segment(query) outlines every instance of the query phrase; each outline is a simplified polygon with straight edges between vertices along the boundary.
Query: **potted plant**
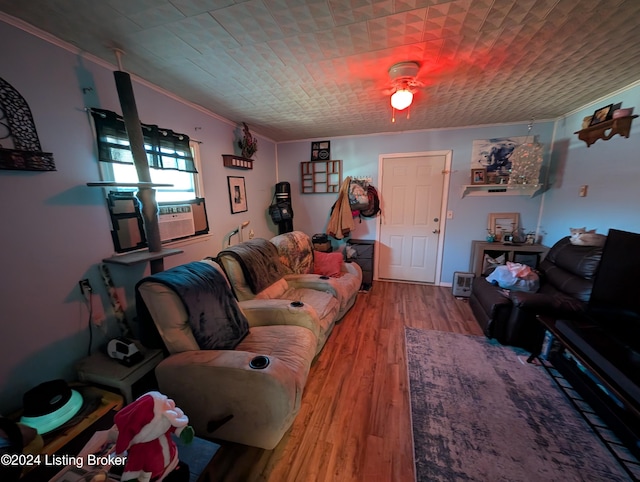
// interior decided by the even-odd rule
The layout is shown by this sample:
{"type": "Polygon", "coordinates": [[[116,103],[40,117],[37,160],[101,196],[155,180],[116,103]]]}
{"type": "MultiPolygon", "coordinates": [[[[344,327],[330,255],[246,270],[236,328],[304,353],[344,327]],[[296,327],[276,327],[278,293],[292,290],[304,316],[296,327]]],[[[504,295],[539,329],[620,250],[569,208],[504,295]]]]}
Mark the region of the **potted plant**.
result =
{"type": "Polygon", "coordinates": [[[247,124],[243,122],[243,134],[242,138],[238,142],[238,146],[241,150],[241,156],[249,159],[258,151],[257,140],[251,134],[247,124]]]}

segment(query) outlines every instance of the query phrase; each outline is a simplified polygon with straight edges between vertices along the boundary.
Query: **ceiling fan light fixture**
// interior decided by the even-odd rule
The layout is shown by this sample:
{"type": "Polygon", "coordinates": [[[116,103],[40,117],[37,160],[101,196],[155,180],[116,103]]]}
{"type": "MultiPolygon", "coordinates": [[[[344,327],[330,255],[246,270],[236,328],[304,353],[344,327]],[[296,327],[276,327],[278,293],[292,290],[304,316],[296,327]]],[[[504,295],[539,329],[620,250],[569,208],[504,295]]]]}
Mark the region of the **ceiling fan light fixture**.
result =
{"type": "Polygon", "coordinates": [[[413,98],[413,94],[410,90],[406,89],[399,89],[391,95],[391,105],[395,110],[401,111],[405,109],[411,105],[413,98]]]}

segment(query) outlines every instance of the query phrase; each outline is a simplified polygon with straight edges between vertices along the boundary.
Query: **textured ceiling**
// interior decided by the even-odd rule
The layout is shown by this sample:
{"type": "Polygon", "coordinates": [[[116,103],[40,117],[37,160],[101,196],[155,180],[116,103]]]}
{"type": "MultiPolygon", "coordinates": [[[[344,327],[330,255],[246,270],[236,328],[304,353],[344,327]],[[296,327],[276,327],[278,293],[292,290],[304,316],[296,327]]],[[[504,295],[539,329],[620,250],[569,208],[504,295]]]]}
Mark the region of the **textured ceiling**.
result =
{"type": "Polygon", "coordinates": [[[640,79],[640,0],[625,0],[209,0],[0,0],[0,11],[23,20],[115,65],[113,45],[124,49],[123,68],[132,73],[232,121],[248,123],[252,130],[278,141],[398,131],[513,122],[555,118],[640,79]],[[400,61],[417,61],[420,65],[419,79],[424,85],[415,96],[409,120],[403,111],[391,122],[389,67],[400,61]]]}

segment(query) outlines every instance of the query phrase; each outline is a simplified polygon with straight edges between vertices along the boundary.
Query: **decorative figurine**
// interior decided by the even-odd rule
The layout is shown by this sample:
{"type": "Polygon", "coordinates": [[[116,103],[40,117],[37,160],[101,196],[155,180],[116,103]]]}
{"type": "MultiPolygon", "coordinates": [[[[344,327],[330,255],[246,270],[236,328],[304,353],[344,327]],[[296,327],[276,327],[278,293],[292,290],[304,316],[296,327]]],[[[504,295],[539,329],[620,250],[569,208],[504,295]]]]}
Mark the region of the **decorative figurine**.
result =
{"type": "MultiPolygon", "coordinates": [[[[156,391],[152,391],[145,394],[115,414],[115,423],[118,429],[118,436],[116,444],[116,454],[120,455],[127,451],[127,460],[121,480],[145,482],[152,480],[160,482],[175,470],[179,463],[177,447],[171,436],[172,432],[177,435],[186,443],[193,441],[194,431],[188,424],[188,418],[172,399],[156,391]]],[[[188,469],[186,470],[186,481],[189,477],[188,469]]]]}

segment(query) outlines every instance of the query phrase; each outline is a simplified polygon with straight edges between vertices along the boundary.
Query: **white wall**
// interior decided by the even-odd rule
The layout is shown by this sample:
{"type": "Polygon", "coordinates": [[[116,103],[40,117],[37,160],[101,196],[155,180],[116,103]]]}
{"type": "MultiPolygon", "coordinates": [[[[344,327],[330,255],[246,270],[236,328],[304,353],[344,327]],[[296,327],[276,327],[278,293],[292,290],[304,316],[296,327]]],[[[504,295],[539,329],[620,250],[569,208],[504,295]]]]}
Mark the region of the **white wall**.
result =
{"type": "MultiPolygon", "coordinates": [[[[95,329],[94,350],[117,333],[112,312],[98,269],[101,260],[114,254],[103,189],[86,187],[86,182],[99,180],[92,121],[83,108],[91,106],[121,112],[111,69],[4,23],[0,22],[0,43],[10,47],[3,50],[2,77],[22,95],[30,106],[43,150],[53,153],[57,172],[0,171],[0,198],[3,207],[0,258],[0,414],[19,407],[24,392],[38,383],[54,378],[75,379],[73,364],[86,354],[88,345],[88,312],[78,287],[79,279],[89,278],[108,316],[106,333],[95,329]],[[81,89],[93,89],[85,95],[81,89]]],[[[201,141],[202,170],[211,236],[204,241],[184,246],[184,253],[164,259],[167,267],[218,254],[224,234],[246,219],[258,237],[272,237],[277,231],[266,215],[275,182],[275,143],[259,137],[259,148],[253,170],[243,171],[223,167],[221,153],[233,153],[235,123],[225,121],[133,80],[140,121],[173,129],[201,141]],[[249,212],[230,215],[227,180],[229,175],[245,177],[249,212]]],[[[112,274],[117,285],[126,298],[129,320],[134,319],[133,285],[149,272],[146,263],[131,268],[113,267],[112,274]]]]}

